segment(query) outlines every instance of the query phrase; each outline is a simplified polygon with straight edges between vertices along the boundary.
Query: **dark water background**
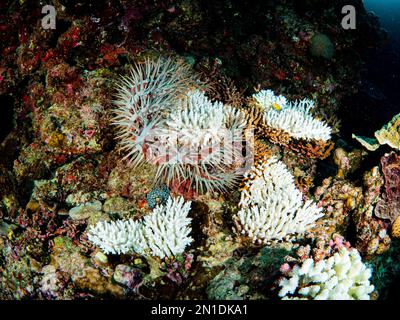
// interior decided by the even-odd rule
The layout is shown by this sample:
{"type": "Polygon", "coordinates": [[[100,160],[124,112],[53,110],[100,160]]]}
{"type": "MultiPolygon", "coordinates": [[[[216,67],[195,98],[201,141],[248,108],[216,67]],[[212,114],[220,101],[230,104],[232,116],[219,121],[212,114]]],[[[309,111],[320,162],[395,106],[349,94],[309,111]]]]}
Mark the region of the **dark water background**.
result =
{"type": "MultiPolygon", "coordinates": [[[[381,25],[388,33],[389,37],[389,41],[386,46],[376,52],[369,57],[365,77],[375,85],[380,87],[383,93],[388,98],[377,105],[377,112],[382,111],[380,120],[388,119],[400,112],[400,0],[364,0],[364,4],[367,10],[373,11],[379,17],[381,25]]],[[[388,298],[397,301],[400,299],[400,294],[397,288],[400,286],[400,277],[396,277],[388,291],[388,298]]],[[[371,129],[376,127],[381,123],[371,123],[371,129]]]]}
{"type": "Polygon", "coordinates": [[[365,81],[364,92],[369,92],[373,95],[374,93],[382,94],[383,99],[372,99],[371,108],[371,115],[374,120],[364,124],[363,134],[371,134],[376,130],[389,121],[392,117],[400,112],[400,0],[364,0],[364,4],[367,10],[375,13],[379,18],[382,28],[386,30],[389,38],[385,45],[381,48],[371,51],[366,59],[366,68],[363,81],[365,81]]]}
{"type": "MultiPolygon", "coordinates": [[[[383,66],[391,66],[389,65],[398,66],[400,62],[400,0],[364,0],[364,2],[366,9],[375,13],[379,18],[381,24],[384,29],[388,32],[389,38],[389,42],[382,52],[390,55],[387,56],[383,56],[382,59],[386,57],[390,60],[385,60],[383,66]]],[[[388,72],[388,76],[392,78],[398,78],[399,76],[398,69],[394,69],[392,72],[388,72]]],[[[390,71],[390,67],[389,69],[384,68],[382,71],[390,71]]],[[[397,86],[400,82],[396,82],[397,86]]],[[[400,87],[396,88],[400,89],[400,87]]]]}
{"type": "Polygon", "coordinates": [[[394,43],[400,44],[400,0],[363,0],[366,9],[374,12],[378,15],[382,25],[389,33],[394,43]]]}
{"type": "Polygon", "coordinates": [[[394,44],[399,45],[400,43],[400,0],[363,0],[364,4],[367,10],[375,12],[379,16],[382,26],[390,33],[391,39],[394,44]]]}

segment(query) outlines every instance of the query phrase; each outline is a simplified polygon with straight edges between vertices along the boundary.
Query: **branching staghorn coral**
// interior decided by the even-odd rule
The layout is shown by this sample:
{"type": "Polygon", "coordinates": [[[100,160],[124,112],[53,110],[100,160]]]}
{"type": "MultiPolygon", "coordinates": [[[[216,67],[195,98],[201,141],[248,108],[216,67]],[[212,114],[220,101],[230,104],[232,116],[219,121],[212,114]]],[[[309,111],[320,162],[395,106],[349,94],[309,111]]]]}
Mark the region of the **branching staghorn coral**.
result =
{"type": "Polygon", "coordinates": [[[270,90],[263,90],[253,95],[253,97],[263,111],[263,120],[265,124],[276,130],[282,130],[287,133],[292,137],[296,139],[313,140],[312,139],[326,141],[331,138],[331,128],[323,122],[313,117],[311,111],[314,107],[314,103],[312,100],[306,99],[294,102],[288,102],[284,96],[277,96],[270,90]]]}
{"type": "Polygon", "coordinates": [[[187,215],[190,210],[191,202],[184,202],[183,197],[173,198],[170,197],[165,205],[158,205],[149,215],[145,216],[143,220],[135,221],[133,219],[113,221],[102,221],[93,226],[89,229],[88,236],[90,241],[101,248],[105,253],[118,254],[123,254],[131,252],[135,252],[142,255],[150,255],[162,258],[174,256],[183,253],[185,249],[193,240],[189,235],[191,231],[190,224],[191,220],[187,215]]]}
{"type": "Polygon", "coordinates": [[[304,299],[327,300],[370,300],[370,295],[374,290],[374,286],[370,284],[371,270],[367,268],[361,259],[359,252],[353,248],[342,247],[330,257],[316,262],[311,258],[306,259],[301,265],[297,265],[287,273],[287,278],[283,278],[279,283],[280,289],[279,296],[284,299],[304,299]]]}
{"type": "Polygon", "coordinates": [[[313,226],[316,220],[322,216],[322,209],[317,207],[310,199],[303,204],[302,193],[296,188],[294,179],[284,163],[273,157],[262,163],[261,163],[245,174],[245,184],[241,191],[240,210],[234,217],[236,228],[241,234],[249,237],[254,243],[261,244],[267,244],[273,241],[285,239],[289,240],[296,235],[300,235],[313,226]]]}

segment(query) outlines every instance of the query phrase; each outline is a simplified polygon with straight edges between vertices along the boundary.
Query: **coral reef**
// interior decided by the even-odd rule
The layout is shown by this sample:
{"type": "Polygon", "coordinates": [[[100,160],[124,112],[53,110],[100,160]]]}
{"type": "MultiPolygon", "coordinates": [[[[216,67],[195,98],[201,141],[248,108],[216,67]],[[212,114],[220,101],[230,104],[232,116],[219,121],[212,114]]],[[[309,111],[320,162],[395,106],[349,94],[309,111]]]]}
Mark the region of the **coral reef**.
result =
{"type": "Polygon", "coordinates": [[[393,224],[392,226],[392,230],[391,233],[392,237],[396,238],[400,238],[400,220],[398,217],[393,224]]]}
{"type": "Polygon", "coordinates": [[[53,1],[57,14],[57,29],[48,31],[41,27],[41,4],[36,1],[0,1],[0,117],[9,123],[0,127],[0,299],[43,299],[47,300],[100,299],[278,299],[281,271],[290,272],[312,259],[313,268],[321,261],[355,263],[363,272],[365,281],[357,291],[337,291],[342,297],[367,298],[385,298],[399,271],[398,216],[398,153],[384,154],[389,148],[398,149],[398,115],[376,134],[377,140],[363,140],[364,145],[374,148],[387,143],[371,154],[350,145],[347,133],[358,132],[357,122],[350,121],[355,109],[355,96],[360,89],[366,51],[378,46],[383,34],[376,17],[366,12],[360,0],[346,1],[357,7],[357,29],[350,32],[340,27],[342,1],[282,1],[116,0],[92,2],[53,1]],[[359,254],[344,241],[334,237],[336,232],[352,242],[359,254]],[[372,266],[372,279],[365,279],[368,274],[364,261],[372,266]],[[378,291],[369,292],[368,280],[378,291]]]}
{"type": "Polygon", "coordinates": [[[323,209],[324,215],[324,219],[316,222],[316,227],[307,235],[311,238],[321,238],[327,241],[336,233],[345,234],[347,228],[350,222],[351,217],[360,205],[363,197],[362,188],[356,186],[345,180],[329,177],[323,180],[322,184],[315,189],[314,195],[318,205],[323,209]]]}
{"type": "Polygon", "coordinates": [[[226,261],[226,268],[218,273],[210,282],[207,288],[207,295],[208,299],[231,299],[238,300],[275,298],[274,282],[279,275],[279,268],[284,262],[285,257],[290,252],[289,249],[281,244],[276,244],[271,246],[265,247],[261,250],[256,255],[239,257],[233,257],[226,261]]]}
{"type": "Polygon", "coordinates": [[[373,167],[370,172],[365,172],[363,179],[363,197],[357,209],[354,213],[353,219],[355,223],[356,231],[356,241],[355,245],[358,250],[368,256],[378,255],[383,253],[388,250],[391,244],[391,240],[388,233],[389,223],[383,220],[377,218],[375,214],[377,204],[381,201],[381,189],[384,183],[384,181],[378,167],[373,167]]]}
{"type": "Polygon", "coordinates": [[[393,224],[400,215],[400,155],[393,152],[385,155],[381,158],[381,164],[382,170],[384,177],[385,182],[384,187],[385,192],[384,193],[381,200],[377,203],[374,212],[375,216],[381,219],[387,219],[393,224]]]}

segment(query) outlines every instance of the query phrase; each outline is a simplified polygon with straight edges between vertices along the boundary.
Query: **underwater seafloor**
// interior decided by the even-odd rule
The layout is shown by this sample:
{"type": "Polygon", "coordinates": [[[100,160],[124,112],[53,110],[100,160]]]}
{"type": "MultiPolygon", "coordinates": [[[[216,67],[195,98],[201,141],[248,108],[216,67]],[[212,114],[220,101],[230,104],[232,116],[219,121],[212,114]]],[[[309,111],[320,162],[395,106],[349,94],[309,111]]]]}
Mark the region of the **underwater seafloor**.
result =
{"type": "Polygon", "coordinates": [[[387,299],[398,297],[400,292],[400,129],[400,107],[386,102],[384,96],[364,74],[375,53],[390,42],[377,17],[367,12],[360,0],[204,1],[196,0],[72,1],[51,1],[56,10],[56,29],[42,28],[42,5],[37,1],[5,1],[0,2],[0,142],[0,299],[269,299],[294,298],[317,299],[387,299]],[[184,136],[182,144],[201,144],[219,137],[220,129],[253,130],[255,167],[247,169],[247,174],[232,178],[239,164],[204,162],[199,170],[196,165],[162,164],[164,171],[159,173],[160,161],[141,161],[139,166],[130,165],[130,157],[146,158],[145,148],[154,123],[162,124],[184,136]],[[341,8],[353,4],[357,13],[357,29],[343,30],[341,8]],[[121,76],[128,76],[128,82],[121,82],[121,76]]]}

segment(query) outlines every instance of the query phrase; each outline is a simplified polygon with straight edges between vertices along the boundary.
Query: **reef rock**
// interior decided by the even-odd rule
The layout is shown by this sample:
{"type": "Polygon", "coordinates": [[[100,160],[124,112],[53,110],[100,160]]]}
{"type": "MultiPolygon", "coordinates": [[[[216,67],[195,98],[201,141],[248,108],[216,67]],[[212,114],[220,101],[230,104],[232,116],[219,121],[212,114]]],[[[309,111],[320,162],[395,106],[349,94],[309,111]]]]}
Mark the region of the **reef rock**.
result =
{"type": "Polygon", "coordinates": [[[91,265],[90,259],[87,258],[80,253],[79,248],[74,245],[70,239],[63,237],[57,237],[54,241],[53,251],[51,255],[51,265],[68,275],[76,287],[80,291],[87,292],[102,296],[108,295],[109,296],[121,297],[124,292],[123,288],[112,283],[111,278],[104,277],[100,271],[100,270],[91,265]]]}
{"type": "Polygon", "coordinates": [[[92,216],[97,214],[101,209],[102,205],[100,201],[96,201],[94,202],[90,202],[82,204],[73,208],[69,211],[69,216],[74,220],[88,219],[92,216]]]}

